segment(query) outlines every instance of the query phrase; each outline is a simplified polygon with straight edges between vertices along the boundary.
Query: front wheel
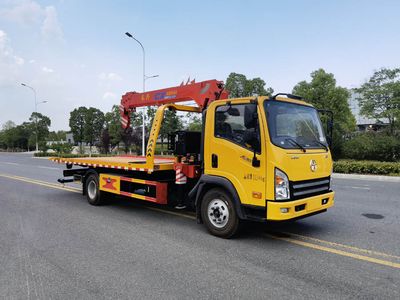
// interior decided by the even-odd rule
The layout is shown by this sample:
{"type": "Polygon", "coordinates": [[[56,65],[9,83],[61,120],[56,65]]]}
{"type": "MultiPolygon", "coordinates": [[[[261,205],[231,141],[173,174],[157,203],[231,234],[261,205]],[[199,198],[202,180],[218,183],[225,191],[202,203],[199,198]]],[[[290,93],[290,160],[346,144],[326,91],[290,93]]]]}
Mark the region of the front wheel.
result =
{"type": "Polygon", "coordinates": [[[234,205],[229,194],[222,189],[218,188],[215,188],[210,190],[205,194],[201,205],[201,209],[202,219],[208,230],[212,234],[219,237],[225,238],[229,238],[233,236],[238,230],[239,226],[239,219],[236,212],[234,205]]]}
{"type": "Polygon", "coordinates": [[[86,180],[86,192],[87,200],[91,205],[98,206],[103,204],[103,199],[101,191],[99,189],[99,180],[97,175],[95,174],[90,174],[86,180]]]}

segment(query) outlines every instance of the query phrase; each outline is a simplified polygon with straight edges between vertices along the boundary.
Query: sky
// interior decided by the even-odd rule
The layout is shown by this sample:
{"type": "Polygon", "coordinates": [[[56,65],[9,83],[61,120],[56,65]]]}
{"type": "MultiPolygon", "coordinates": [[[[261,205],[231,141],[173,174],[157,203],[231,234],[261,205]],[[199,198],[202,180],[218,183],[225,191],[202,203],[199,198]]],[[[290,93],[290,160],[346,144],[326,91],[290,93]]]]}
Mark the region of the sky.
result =
{"type": "Polygon", "coordinates": [[[38,105],[38,111],[52,119],[51,130],[69,130],[69,113],[78,106],[95,107],[107,113],[113,105],[119,103],[122,95],[129,91],[142,91],[142,50],[135,41],[125,36],[126,30],[141,41],[146,51],[146,75],[160,75],[146,81],[146,91],[178,85],[189,77],[198,81],[212,79],[225,80],[230,72],[243,73],[249,78],[260,77],[277,92],[291,92],[295,84],[303,80],[309,81],[311,72],[320,68],[334,74],[338,85],[349,88],[357,87],[367,80],[375,70],[383,67],[392,68],[400,66],[400,1],[339,1],[284,0],[210,1],[150,1],[60,0],[56,1],[10,0],[0,0],[0,128],[6,121],[11,120],[18,124],[28,120],[34,108],[33,92],[20,84],[24,83],[36,89],[37,102],[48,101],[38,105]]]}

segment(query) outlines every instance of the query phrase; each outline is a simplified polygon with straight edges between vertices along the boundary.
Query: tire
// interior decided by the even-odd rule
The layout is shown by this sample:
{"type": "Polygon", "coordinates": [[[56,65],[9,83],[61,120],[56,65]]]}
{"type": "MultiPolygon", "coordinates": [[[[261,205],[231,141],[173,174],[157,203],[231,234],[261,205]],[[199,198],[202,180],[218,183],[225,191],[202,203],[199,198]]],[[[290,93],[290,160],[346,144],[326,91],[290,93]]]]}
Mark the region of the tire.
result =
{"type": "Polygon", "coordinates": [[[224,238],[229,238],[236,234],[239,228],[239,223],[240,221],[238,217],[231,197],[227,192],[220,188],[214,188],[205,193],[201,206],[201,213],[203,222],[210,233],[216,236],[224,238]]]}
{"type": "Polygon", "coordinates": [[[96,174],[91,173],[87,178],[85,184],[87,200],[91,205],[98,206],[104,204],[102,193],[99,189],[99,180],[97,174],[96,174]]]}

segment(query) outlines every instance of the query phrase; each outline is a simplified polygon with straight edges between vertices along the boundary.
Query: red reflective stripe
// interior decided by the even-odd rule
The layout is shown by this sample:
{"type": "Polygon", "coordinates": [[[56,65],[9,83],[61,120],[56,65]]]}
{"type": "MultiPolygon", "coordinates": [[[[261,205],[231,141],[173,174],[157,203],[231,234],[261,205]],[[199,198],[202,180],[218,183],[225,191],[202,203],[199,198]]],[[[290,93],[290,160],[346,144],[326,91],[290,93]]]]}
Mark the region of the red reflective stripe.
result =
{"type": "Polygon", "coordinates": [[[157,182],[155,181],[147,181],[146,179],[145,183],[149,185],[153,185],[156,186],[157,184],[157,182]]]}
{"type": "Polygon", "coordinates": [[[120,180],[125,181],[131,182],[132,180],[132,178],[124,177],[120,177],[120,180]]]}
{"type": "MultiPolygon", "coordinates": [[[[156,198],[147,196],[146,197],[145,195],[143,200],[144,200],[157,203],[159,202],[156,198]]],[[[120,191],[120,195],[127,196],[127,197],[131,197],[135,198],[135,194],[122,191],[120,191]]],[[[141,200],[143,199],[137,198],[140,200],[141,200]]]]}
{"type": "Polygon", "coordinates": [[[157,202],[157,199],[152,197],[144,196],[144,199],[148,201],[155,202],[157,202]]]}

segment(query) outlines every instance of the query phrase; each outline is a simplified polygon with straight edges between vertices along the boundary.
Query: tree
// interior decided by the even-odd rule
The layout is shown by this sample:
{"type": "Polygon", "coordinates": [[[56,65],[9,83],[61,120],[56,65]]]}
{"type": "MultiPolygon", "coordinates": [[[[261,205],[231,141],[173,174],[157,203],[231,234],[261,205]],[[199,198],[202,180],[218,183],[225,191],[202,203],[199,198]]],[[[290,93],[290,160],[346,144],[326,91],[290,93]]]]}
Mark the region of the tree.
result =
{"type": "Polygon", "coordinates": [[[16,125],[13,121],[9,120],[7,121],[3,124],[2,129],[3,130],[5,131],[10,129],[16,127],[16,125]]]}
{"type": "Polygon", "coordinates": [[[91,149],[95,142],[100,140],[102,129],[103,129],[105,120],[103,112],[96,108],[90,107],[90,108],[86,110],[86,114],[85,114],[83,130],[84,134],[84,141],[89,144],[90,150],[89,150],[91,155],[91,149]]]}
{"type": "Polygon", "coordinates": [[[0,149],[6,149],[7,147],[5,140],[5,132],[6,131],[2,130],[0,132],[0,149]]]}
{"type": "Polygon", "coordinates": [[[266,85],[265,81],[260,78],[257,77],[247,81],[247,88],[248,96],[270,96],[275,91],[270,87],[269,86],[266,90],[265,88],[265,84],[266,85]]]}
{"type": "MultiPolygon", "coordinates": [[[[182,129],[183,125],[182,118],[177,115],[175,111],[165,110],[163,119],[159,134],[161,142],[161,151],[163,151],[164,140],[167,138],[168,134],[182,129]]],[[[146,129],[146,141],[148,141],[154,118],[158,107],[152,106],[147,108],[146,129]]]]}
{"type": "Polygon", "coordinates": [[[311,73],[311,82],[302,81],[297,84],[293,89],[292,93],[301,96],[318,109],[323,109],[332,110],[334,118],[333,137],[333,155],[337,158],[340,154],[344,135],[354,131],[356,126],[355,119],[350,109],[348,102],[350,95],[347,89],[336,85],[336,81],[333,74],[329,73],[322,69],[320,69],[311,73]]]}
{"type": "Polygon", "coordinates": [[[245,75],[232,72],[233,73],[230,73],[226,81],[225,88],[229,91],[230,95],[230,97],[235,98],[242,97],[246,96],[246,87],[247,79],[245,75]]]}
{"type": "Polygon", "coordinates": [[[225,87],[229,92],[231,98],[235,98],[253,96],[267,96],[273,94],[273,89],[269,87],[265,90],[265,85],[266,85],[265,81],[260,78],[247,79],[245,75],[237,73],[231,72],[227,79],[225,87]]]}
{"type": "Polygon", "coordinates": [[[73,110],[70,114],[69,124],[71,131],[73,135],[74,141],[78,143],[80,147],[80,151],[82,154],[82,143],[84,140],[84,136],[85,120],[87,112],[87,108],[85,107],[80,107],[78,108],[73,110]]]}
{"type": "Polygon", "coordinates": [[[0,132],[0,148],[7,149],[9,148],[9,142],[11,137],[10,132],[11,129],[16,127],[16,125],[13,121],[9,120],[3,124],[2,129],[0,132]]]}
{"type": "Polygon", "coordinates": [[[162,124],[159,135],[161,140],[161,151],[163,151],[164,144],[164,140],[168,138],[168,134],[172,133],[183,128],[183,124],[180,117],[177,115],[176,111],[175,111],[168,110],[164,111],[164,116],[162,124]]]}
{"type": "Polygon", "coordinates": [[[8,121],[3,125],[3,129],[0,136],[0,146],[12,151],[17,150],[28,150],[31,148],[33,148],[36,143],[36,134],[39,146],[41,150],[46,150],[46,140],[49,134],[49,126],[51,125],[51,121],[48,117],[34,111],[29,118],[30,122],[25,122],[20,125],[16,126],[14,122],[8,121]]]}
{"type": "MultiPolygon", "coordinates": [[[[29,150],[29,137],[34,135],[33,134],[31,123],[25,122],[22,124],[12,128],[7,131],[7,136],[6,136],[8,148],[10,148],[13,150],[20,150],[25,149],[29,150]]],[[[34,146],[34,143],[30,144],[34,146]]]]}
{"type": "Polygon", "coordinates": [[[29,119],[31,123],[30,122],[31,131],[34,133],[30,136],[29,140],[29,144],[35,144],[36,142],[36,134],[37,136],[37,140],[41,150],[45,150],[47,149],[46,144],[46,140],[49,134],[49,128],[51,124],[51,122],[50,118],[37,112],[33,112],[30,118],[29,119]]]}
{"type": "MultiPolygon", "coordinates": [[[[155,115],[157,111],[158,106],[149,106],[151,107],[147,107],[146,112],[145,124],[146,130],[146,137],[148,137],[148,135],[151,129],[155,115]]],[[[136,122],[139,124],[133,124],[133,127],[138,126],[142,126],[141,119],[136,122]]]]}
{"type": "Polygon", "coordinates": [[[121,125],[119,109],[118,105],[114,105],[111,110],[111,112],[107,112],[105,115],[105,125],[108,130],[108,132],[110,140],[111,150],[118,146],[118,145],[121,141],[122,137],[123,129],[121,125]]]}
{"type": "Polygon", "coordinates": [[[130,127],[124,130],[123,131],[121,137],[121,142],[123,143],[124,147],[124,153],[128,153],[131,148],[132,143],[134,146],[134,152],[139,153],[139,152],[141,148],[141,140],[142,142],[141,135],[141,127],[138,127],[134,128],[130,127]]]}
{"type": "Polygon", "coordinates": [[[102,131],[100,140],[100,144],[101,152],[107,154],[110,152],[110,136],[108,128],[104,128],[102,131]]]}
{"type": "MultiPolygon", "coordinates": [[[[142,141],[142,113],[138,112],[132,112],[130,116],[130,121],[132,130],[129,131],[125,130],[124,131],[123,137],[123,141],[129,141],[132,145],[133,143],[134,149],[133,149],[136,153],[140,153],[141,149],[142,141]],[[129,137],[126,135],[130,135],[129,137]]],[[[145,122],[146,134],[148,135],[150,131],[151,130],[147,127],[145,122]]],[[[126,146],[125,142],[124,143],[126,146]]]]}
{"type": "Polygon", "coordinates": [[[0,133],[0,147],[7,149],[7,151],[24,150],[29,150],[29,137],[33,135],[31,123],[25,122],[23,124],[16,126],[14,122],[8,120],[3,126],[3,128],[0,133]]]}
{"type": "Polygon", "coordinates": [[[202,122],[201,115],[194,113],[193,114],[189,113],[188,116],[188,124],[187,129],[190,131],[202,131],[202,122]]]}
{"type": "Polygon", "coordinates": [[[60,131],[50,131],[48,136],[48,140],[51,141],[64,141],[66,140],[66,136],[67,132],[63,130],[58,130],[60,131]]]}
{"type": "Polygon", "coordinates": [[[111,112],[106,113],[105,118],[105,126],[108,130],[110,138],[111,151],[116,147],[122,142],[124,145],[124,152],[128,153],[132,144],[134,145],[134,151],[137,152],[140,150],[141,142],[141,122],[142,118],[140,114],[136,112],[132,112],[130,118],[131,128],[126,129],[122,128],[120,117],[119,106],[115,105],[112,108],[111,112]]]}
{"type": "MultiPolygon", "coordinates": [[[[145,128],[145,145],[147,145],[149,139],[150,133],[155,115],[158,107],[156,106],[151,106],[146,108],[145,128]]],[[[140,140],[141,141],[142,141],[141,137],[142,135],[142,123],[141,116],[140,114],[140,118],[135,125],[132,121],[132,125],[136,130],[136,134],[140,134],[140,140]]],[[[135,134],[135,131],[132,133],[135,134]]]]}
{"type": "Polygon", "coordinates": [[[396,120],[400,119],[400,68],[391,69],[383,68],[374,73],[370,79],[359,88],[354,90],[361,96],[358,99],[361,109],[360,113],[365,116],[377,119],[383,118],[387,118],[389,122],[390,133],[393,134],[396,120]]]}

